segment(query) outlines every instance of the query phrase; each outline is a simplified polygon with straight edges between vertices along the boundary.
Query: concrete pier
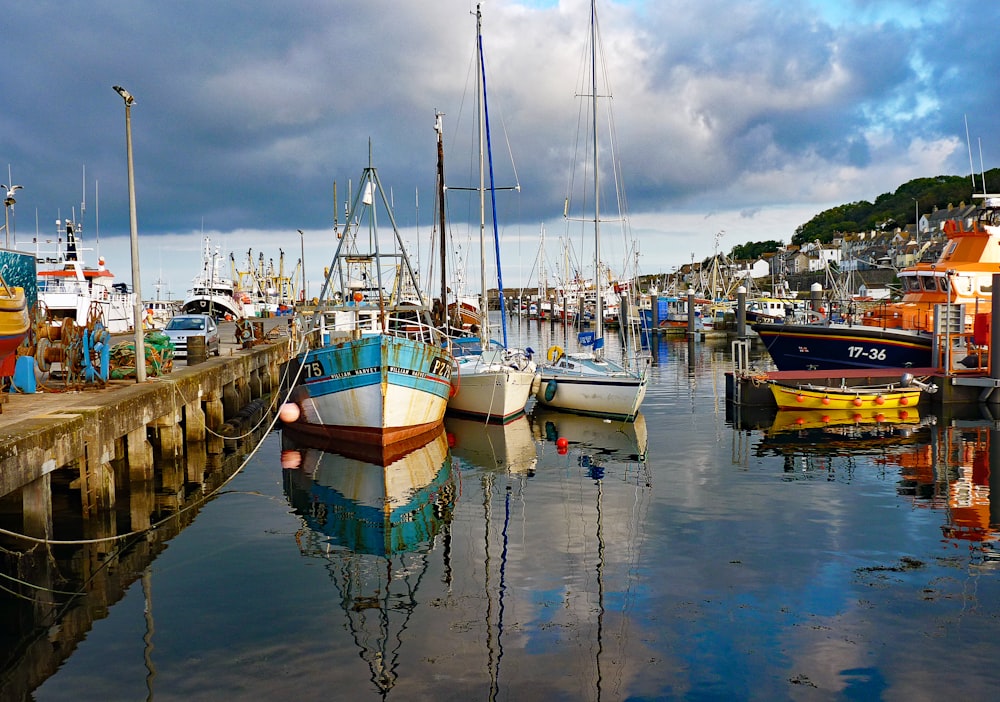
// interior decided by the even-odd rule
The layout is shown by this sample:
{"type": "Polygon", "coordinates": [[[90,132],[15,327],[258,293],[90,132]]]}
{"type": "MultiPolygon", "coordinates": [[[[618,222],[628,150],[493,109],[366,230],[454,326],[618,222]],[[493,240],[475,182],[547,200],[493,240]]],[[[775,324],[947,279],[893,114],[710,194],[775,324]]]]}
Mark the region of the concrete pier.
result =
{"type": "MultiPolygon", "coordinates": [[[[224,332],[221,355],[190,366],[175,360],[173,373],[138,384],[133,380],[112,380],[104,388],[92,387],[77,392],[9,393],[0,416],[0,498],[11,511],[11,499],[21,501],[25,533],[43,538],[51,527],[50,475],[59,469],[72,471],[71,486],[79,488],[84,520],[115,509],[117,491],[155,480],[154,465],[168,465],[173,461],[183,462],[188,444],[207,444],[208,454],[223,451],[223,438],[211,436],[242,408],[277,387],[281,368],[293,352],[288,336],[280,335],[285,323],[269,318],[268,327],[279,327],[267,341],[247,348],[229,341],[236,335],[224,332]]],[[[136,515],[138,524],[149,520],[136,515]]],[[[188,470],[181,468],[181,481],[188,470]]]]}

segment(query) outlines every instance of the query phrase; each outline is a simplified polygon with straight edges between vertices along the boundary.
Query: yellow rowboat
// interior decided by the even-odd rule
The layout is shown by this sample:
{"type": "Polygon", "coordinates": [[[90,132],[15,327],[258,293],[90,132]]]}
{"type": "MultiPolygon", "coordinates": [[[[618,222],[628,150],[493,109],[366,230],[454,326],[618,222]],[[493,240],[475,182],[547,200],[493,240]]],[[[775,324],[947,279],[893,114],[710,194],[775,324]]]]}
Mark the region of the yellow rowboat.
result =
{"type": "Polygon", "coordinates": [[[771,382],[770,387],[779,409],[851,410],[870,409],[881,410],[911,407],[916,407],[924,388],[918,385],[908,386],[900,386],[893,384],[879,386],[833,387],[804,384],[793,387],[771,382]]]}

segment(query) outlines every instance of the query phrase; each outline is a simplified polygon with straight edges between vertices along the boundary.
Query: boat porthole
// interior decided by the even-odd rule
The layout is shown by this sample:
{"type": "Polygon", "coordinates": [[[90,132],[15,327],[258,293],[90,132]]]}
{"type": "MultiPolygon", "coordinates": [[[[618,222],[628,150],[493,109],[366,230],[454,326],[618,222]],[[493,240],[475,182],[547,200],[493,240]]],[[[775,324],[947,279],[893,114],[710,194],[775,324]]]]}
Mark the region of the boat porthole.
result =
{"type": "Polygon", "coordinates": [[[546,384],[544,392],[544,398],[546,402],[552,401],[556,393],[557,389],[557,381],[554,379],[550,379],[546,384]]]}

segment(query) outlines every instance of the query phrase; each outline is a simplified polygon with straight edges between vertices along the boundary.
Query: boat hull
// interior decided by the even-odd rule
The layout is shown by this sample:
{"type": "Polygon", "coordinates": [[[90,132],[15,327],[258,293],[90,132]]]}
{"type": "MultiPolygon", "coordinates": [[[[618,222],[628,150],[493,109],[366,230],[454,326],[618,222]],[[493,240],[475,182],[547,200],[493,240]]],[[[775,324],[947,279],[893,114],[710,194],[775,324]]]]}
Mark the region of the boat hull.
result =
{"type": "Polygon", "coordinates": [[[10,294],[0,294],[0,375],[8,376],[13,374],[13,365],[16,351],[27,335],[30,327],[30,320],[23,288],[19,287],[7,288],[10,294]]]}
{"type": "Polygon", "coordinates": [[[933,366],[931,335],[920,331],[838,324],[822,325],[767,323],[759,323],[751,326],[761,339],[779,370],[825,370],[855,368],[924,368],[933,366]]]}
{"type": "Polygon", "coordinates": [[[302,373],[290,397],[301,409],[295,428],[302,433],[374,445],[383,445],[419,436],[441,425],[450,389],[451,360],[442,349],[431,344],[384,334],[372,334],[307,351],[296,358],[302,373]]]}
{"type": "Polygon", "coordinates": [[[496,350],[477,355],[457,358],[452,380],[454,391],[448,402],[447,408],[449,412],[472,416],[495,422],[507,422],[523,414],[530,394],[534,376],[534,367],[515,368],[504,364],[501,357],[502,351],[496,350]]]}
{"type": "Polygon", "coordinates": [[[769,385],[779,409],[836,410],[890,410],[914,408],[918,405],[921,393],[921,388],[898,388],[890,386],[876,389],[866,387],[834,389],[804,386],[794,387],[773,383],[769,385]]]}
{"type": "Polygon", "coordinates": [[[634,419],[645,396],[647,385],[647,375],[627,371],[609,361],[597,360],[586,354],[579,354],[544,367],[538,373],[538,384],[535,394],[536,399],[545,406],[584,415],[630,421],[634,419]]]}
{"type": "Polygon", "coordinates": [[[246,318],[246,312],[241,304],[235,298],[218,295],[192,295],[185,299],[181,306],[181,314],[210,314],[217,319],[231,318],[237,320],[246,318]]]}

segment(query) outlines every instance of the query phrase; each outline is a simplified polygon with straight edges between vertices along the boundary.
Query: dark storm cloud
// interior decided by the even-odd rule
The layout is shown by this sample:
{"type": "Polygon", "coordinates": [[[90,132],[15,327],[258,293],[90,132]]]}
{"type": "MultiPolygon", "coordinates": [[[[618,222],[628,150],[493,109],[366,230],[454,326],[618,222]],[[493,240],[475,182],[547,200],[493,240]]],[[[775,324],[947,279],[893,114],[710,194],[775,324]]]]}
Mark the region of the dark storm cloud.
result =
{"type": "MultiPolygon", "coordinates": [[[[445,111],[450,173],[463,178],[471,160],[457,135],[472,110],[469,82],[475,27],[470,0],[412,3],[383,1],[291,2],[21,2],[5,6],[0,162],[24,188],[17,203],[18,230],[33,229],[36,210],[43,230],[80,201],[84,165],[88,183],[88,218],[94,210],[93,181],[99,181],[101,234],[128,232],[123,103],[110,87],[120,83],[134,93],[133,128],[140,230],[148,235],[199,230],[261,229],[279,233],[330,226],[334,179],[341,199],[368,159],[369,139],[384,182],[392,188],[402,224],[417,222],[413,204],[420,191],[420,221],[430,223],[435,169],[434,110],[445,111]]],[[[1000,6],[967,2],[918,4],[858,3],[826,13],[827,3],[706,0],[700,3],[669,1],[600,4],[602,33],[615,100],[618,142],[633,214],[647,217],[645,226],[670,234],[674,214],[684,208],[754,210],[760,207],[870,199],[912,177],[968,170],[963,121],[967,114],[974,145],[980,135],[987,169],[1000,146],[990,142],[991,116],[998,112],[997,43],[976,38],[978,28],[996,26],[1000,6]]],[[[497,152],[512,151],[522,195],[504,215],[528,224],[560,217],[565,193],[587,16],[583,0],[521,4],[484,2],[484,30],[497,152]]],[[[773,238],[789,236],[798,220],[773,238]]]]}

